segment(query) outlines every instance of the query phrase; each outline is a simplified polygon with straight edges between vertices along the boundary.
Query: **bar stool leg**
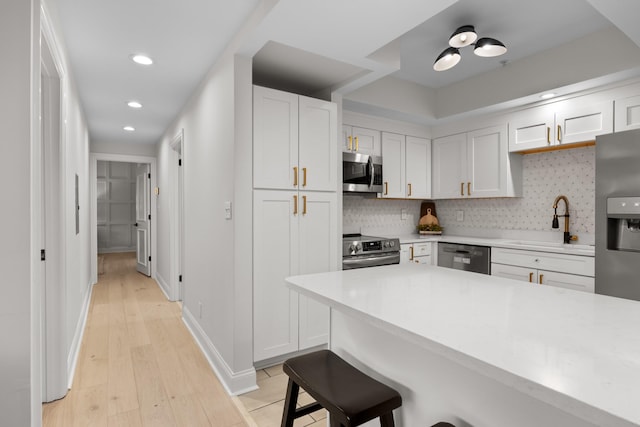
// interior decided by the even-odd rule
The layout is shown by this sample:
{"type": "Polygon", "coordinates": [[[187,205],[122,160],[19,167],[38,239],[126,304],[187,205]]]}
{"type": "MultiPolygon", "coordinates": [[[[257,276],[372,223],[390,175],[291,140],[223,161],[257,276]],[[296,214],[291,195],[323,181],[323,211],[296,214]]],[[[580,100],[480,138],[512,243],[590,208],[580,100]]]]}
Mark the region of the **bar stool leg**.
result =
{"type": "Polygon", "coordinates": [[[330,427],[343,427],[342,424],[334,419],[331,418],[331,415],[330,418],[330,427]]]}
{"type": "Polygon", "coordinates": [[[281,426],[284,427],[292,427],[295,419],[295,413],[299,390],[299,385],[290,379],[289,378],[287,389],[284,407],[283,412],[283,416],[281,426]]]}
{"type": "Polygon", "coordinates": [[[380,416],[380,419],[381,427],[395,427],[394,418],[393,419],[393,414],[394,413],[390,412],[380,416]]]}

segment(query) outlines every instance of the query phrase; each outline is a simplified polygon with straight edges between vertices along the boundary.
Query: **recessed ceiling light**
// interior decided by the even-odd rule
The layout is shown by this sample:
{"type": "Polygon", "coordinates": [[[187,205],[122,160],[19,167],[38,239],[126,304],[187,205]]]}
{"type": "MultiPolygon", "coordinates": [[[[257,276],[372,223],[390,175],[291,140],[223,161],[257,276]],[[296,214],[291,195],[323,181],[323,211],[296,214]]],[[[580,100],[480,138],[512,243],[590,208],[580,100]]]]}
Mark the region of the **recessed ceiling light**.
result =
{"type": "Polygon", "coordinates": [[[145,55],[139,54],[135,54],[133,55],[132,55],[131,59],[135,62],[142,65],[149,65],[153,64],[153,60],[149,57],[145,55]]]}
{"type": "Polygon", "coordinates": [[[540,96],[541,99],[548,99],[552,98],[556,96],[556,93],[545,93],[540,96]]]}
{"type": "Polygon", "coordinates": [[[136,101],[130,101],[126,103],[128,104],[127,105],[132,108],[137,109],[142,108],[142,104],[140,102],[136,101]]]}
{"type": "Polygon", "coordinates": [[[125,126],[124,125],[123,130],[130,132],[131,132],[135,131],[135,128],[131,126],[125,126]]]}

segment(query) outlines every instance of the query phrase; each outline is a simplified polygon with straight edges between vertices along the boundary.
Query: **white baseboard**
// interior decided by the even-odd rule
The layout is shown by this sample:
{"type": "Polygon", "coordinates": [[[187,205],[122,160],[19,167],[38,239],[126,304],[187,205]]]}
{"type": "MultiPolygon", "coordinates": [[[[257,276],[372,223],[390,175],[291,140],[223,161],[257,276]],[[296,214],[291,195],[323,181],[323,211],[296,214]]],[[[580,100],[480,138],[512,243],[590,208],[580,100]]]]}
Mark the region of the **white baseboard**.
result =
{"type": "Polygon", "coordinates": [[[171,297],[172,294],[170,285],[167,282],[158,271],[156,274],[155,279],[163,293],[165,294],[166,298],[170,301],[177,301],[171,297]]]}
{"type": "Polygon", "coordinates": [[[68,383],[68,388],[71,388],[80,351],[80,348],[86,325],[93,287],[93,283],[89,283],[80,314],[80,318],[79,318],[71,345],[67,361],[68,383]]]}
{"type": "Polygon", "coordinates": [[[200,326],[196,319],[186,307],[183,307],[183,320],[187,327],[198,344],[201,350],[229,395],[233,396],[252,391],[257,389],[256,372],[253,366],[249,369],[239,372],[233,372],[217,350],[209,338],[200,326]]]}

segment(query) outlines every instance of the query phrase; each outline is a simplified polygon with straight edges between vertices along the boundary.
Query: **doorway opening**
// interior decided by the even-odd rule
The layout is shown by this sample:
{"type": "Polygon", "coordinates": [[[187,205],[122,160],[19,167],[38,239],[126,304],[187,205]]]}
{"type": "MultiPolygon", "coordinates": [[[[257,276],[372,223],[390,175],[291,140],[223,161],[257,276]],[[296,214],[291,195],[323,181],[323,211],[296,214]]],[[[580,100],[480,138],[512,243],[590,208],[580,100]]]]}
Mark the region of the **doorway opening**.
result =
{"type": "Polygon", "coordinates": [[[171,156],[170,168],[172,188],[171,195],[171,206],[172,214],[170,218],[170,236],[171,270],[170,277],[172,294],[171,299],[177,301],[182,301],[184,297],[184,243],[183,239],[184,233],[184,170],[183,161],[184,139],[184,132],[182,128],[174,138],[170,145],[172,149],[171,156]]]}
{"type": "Polygon", "coordinates": [[[102,264],[100,254],[121,252],[136,252],[137,271],[155,279],[156,273],[154,255],[156,251],[156,199],[150,190],[156,186],[156,160],[152,157],[94,153],[90,160],[91,200],[92,207],[91,212],[91,275],[93,284],[97,283],[102,264]]]}
{"type": "Polygon", "coordinates": [[[65,397],[68,389],[67,337],[65,319],[66,296],[65,275],[65,239],[66,233],[62,202],[65,198],[63,181],[62,130],[61,108],[62,102],[61,75],[47,36],[43,33],[41,52],[41,88],[40,97],[41,155],[40,159],[41,195],[41,256],[43,272],[41,307],[41,379],[42,401],[47,402],[65,397]]]}
{"type": "Polygon", "coordinates": [[[114,161],[98,160],[96,171],[97,207],[98,274],[102,274],[104,267],[104,254],[135,252],[136,256],[136,269],[141,273],[147,276],[151,276],[150,233],[151,214],[150,209],[151,194],[150,185],[151,177],[149,163],[135,163],[114,161]]]}

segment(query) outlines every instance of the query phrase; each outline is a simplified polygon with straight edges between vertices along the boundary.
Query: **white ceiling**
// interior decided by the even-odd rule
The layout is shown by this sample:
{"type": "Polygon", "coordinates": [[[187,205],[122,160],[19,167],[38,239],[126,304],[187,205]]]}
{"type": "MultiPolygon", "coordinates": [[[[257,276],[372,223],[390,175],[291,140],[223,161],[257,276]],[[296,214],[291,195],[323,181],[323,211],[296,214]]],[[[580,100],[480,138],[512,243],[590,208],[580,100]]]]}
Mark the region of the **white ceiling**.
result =
{"type": "MultiPolygon", "coordinates": [[[[502,67],[502,60],[511,63],[612,26],[612,22],[636,43],[640,43],[640,27],[628,18],[640,16],[640,3],[635,0],[535,0],[389,0],[373,2],[369,0],[180,0],[116,0],[104,1],[48,0],[57,10],[74,77],[89,124],[91,141],[155,143],[179,112],[217,58],[256,8],[272,8],[248,34],[239,53],[254,57],[254,80],[259,83],[308,94],[336,91],[345,95],[385,76],[391,76],[432,88],[443,88],[502,67]],[[506,55],[496,58],[477,58],[470,47],[462,49],[462,61],[453,70],[437,73],[431,68],[435,58],[447,45],[448,36],[460,25],[474,25],[479,35],[500,39],[509,48],[506,55]],[[141,52],[150,55],[157,62],[151,67],[142,67],[131,62],[128,55],[141,52]],[[125,103],[130,99],[140,100],[145,107],[140,110],[130,110],[125,103]],[[125,133],[121,128],[127,124],[136,127],[136,133],[125,133]]],[[[549,73],[555,72],[551,63],[549,73]]]]}

